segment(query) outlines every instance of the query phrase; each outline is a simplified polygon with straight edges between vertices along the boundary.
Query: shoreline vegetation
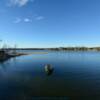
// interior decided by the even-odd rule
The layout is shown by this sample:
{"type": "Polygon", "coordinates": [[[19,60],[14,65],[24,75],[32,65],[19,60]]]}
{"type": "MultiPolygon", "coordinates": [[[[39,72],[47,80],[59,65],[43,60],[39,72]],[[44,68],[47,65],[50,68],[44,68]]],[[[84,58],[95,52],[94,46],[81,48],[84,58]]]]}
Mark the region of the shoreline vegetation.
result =
{"type": "MultiPolygon", "coordinates": [[[[49,50],[60,51],[64,51],[62,50],[67,51],[100,51],[100,47],[58,47],[54,48],[16,48],[16,50],[49,50]]],[[[14,48],[8,48],[8,50],[14,50],[14,48]]]]}
{"type": "Polygon", "coordinates": [[[38,54],[48,54],[48,52],[40,52],[36,51],[38,52],[27,53],[23,53],[22,52],[20,53],[16,51],[18,50],[44,50],[57,51],[100,51],[100,47],[59,47],[57,48],[10,48],[0,49],[0,61],[4,61],[10,58],[24,55],[38,54]],[[13,51],[11,52],[9,54],[9,51],[13,51]]]}
{"type": "Polygon", "coordinates": [[[0,50],[0,61],[2,62],[7,60],[13,57],[21,56],[24,55],[28,55],[25,53],[16,53],[18,52],[14,53],[8,53],[8,52],[4,50],[0,50]]]}
{"type": "Polygon", "coordinates": [[[19,49],[13,49],[15,50],[11,49],[2,49],[4,50],[0,50],[0,62],[2,62],[14,57],[22,56],[25,55],[38,54],[48,54],[48,52],[36,52],[28,53],[24,53],[20,52],[22,53],[15,51],[17,50],[21,50],[19,49]],[[10,51],[11,51],[11,52],[10,53],[10,51]]]}

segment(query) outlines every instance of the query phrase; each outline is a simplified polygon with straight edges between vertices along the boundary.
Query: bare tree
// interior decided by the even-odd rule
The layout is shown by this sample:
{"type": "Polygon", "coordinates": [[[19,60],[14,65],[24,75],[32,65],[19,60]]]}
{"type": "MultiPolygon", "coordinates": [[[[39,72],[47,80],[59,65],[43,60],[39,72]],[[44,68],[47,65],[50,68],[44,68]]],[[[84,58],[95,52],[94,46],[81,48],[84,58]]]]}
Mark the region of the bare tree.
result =
{"type": "MultiPolygon", "coordinates": [[[[0,40],[1,43],[3,41],[1,40],[0,40]]],[[[0,48],[1,50],[1,46],[0,48]]],[[[0,43],[0,45],[1,45],[1,44],[0,43]]]]}

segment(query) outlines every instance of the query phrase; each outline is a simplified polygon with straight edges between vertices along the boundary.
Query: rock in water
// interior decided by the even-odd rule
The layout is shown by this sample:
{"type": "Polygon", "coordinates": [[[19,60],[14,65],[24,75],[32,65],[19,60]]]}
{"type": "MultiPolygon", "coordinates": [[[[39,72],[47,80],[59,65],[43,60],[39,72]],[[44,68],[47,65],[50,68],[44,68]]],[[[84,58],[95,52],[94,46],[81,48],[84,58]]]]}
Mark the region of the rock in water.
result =
{"type": "Polygon", "coordinates": [[[48,64],[46,65],[45,66],[45,71],[47,75],[51,75],[54,69],[53,69],[52,65],[48,64]]]}

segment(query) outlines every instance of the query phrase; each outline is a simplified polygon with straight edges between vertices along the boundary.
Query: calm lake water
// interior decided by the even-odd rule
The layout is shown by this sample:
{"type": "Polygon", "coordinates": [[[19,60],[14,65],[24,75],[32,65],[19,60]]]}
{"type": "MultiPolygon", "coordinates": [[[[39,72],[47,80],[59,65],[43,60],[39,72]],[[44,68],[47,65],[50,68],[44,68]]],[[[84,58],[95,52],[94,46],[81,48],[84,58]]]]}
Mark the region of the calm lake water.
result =
{"type": "MultiPolygon", "coordinates": [[[[100,52],[75,52],[57,51],[59,52],[53,51],[45,51],[49,53],[41,54],[35,54],[22,56],[10,59],[4,62],[0,63],[0,100],[33,100],[33,97],[39,96],[44,97],[52,97],[65,97],[66,99],[67,100],[71,100],[71,99],[75,100],[75,98],[79,99],[80,100],[92,100],[92,99],[96,100],[100,100],[100,52]],[[48,76],[45,72],[44,67],[46,64],[50,64],[53,66],[54,70],[52,74],[48,76]]],[[[46,52],[44,51],[23,51],[26,52],[46,52]]],[[[64,99],[59,99],[62,100],[64,99]]]]}

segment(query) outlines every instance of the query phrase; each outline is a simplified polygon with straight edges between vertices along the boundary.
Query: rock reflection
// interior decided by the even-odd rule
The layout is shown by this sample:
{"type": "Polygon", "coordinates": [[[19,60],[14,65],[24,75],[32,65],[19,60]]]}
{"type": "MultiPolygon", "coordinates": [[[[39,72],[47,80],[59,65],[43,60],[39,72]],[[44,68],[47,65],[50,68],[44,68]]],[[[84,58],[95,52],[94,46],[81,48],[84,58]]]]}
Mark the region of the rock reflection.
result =
{"type": "Polygon", "coordinates": [[[53,74],[54,69],[51,64],[47,64],[46,66],[45,64],[45,71],[48,76],[53,74]]]}

